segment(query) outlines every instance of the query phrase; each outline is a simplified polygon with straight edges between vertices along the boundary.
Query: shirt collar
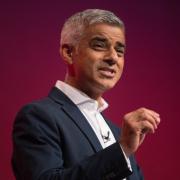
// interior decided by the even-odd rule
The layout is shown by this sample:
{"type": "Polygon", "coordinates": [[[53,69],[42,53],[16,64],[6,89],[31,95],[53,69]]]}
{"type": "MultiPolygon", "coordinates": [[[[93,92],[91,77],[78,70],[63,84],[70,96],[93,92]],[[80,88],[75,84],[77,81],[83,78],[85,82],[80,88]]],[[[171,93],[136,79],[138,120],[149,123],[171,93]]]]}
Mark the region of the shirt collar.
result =
{"type": "Polygon", "coordinates": [[[108,109],[108,104],[102,97],[101,102],[102,100],[101,104],[102,104],[99,108],[98,106],[98,102],[96,100],[92,99],[87,95],[81,91],[73,87],[66,83],[59,80],[58,80],[55,85],[55,87],[57,87],[59,89],[65,94],[78,106],[80,106],[86,104],[92,104],[93,108],[94,108],[98,111],[101,112],[105,110],[107,107],[108,109]]]}

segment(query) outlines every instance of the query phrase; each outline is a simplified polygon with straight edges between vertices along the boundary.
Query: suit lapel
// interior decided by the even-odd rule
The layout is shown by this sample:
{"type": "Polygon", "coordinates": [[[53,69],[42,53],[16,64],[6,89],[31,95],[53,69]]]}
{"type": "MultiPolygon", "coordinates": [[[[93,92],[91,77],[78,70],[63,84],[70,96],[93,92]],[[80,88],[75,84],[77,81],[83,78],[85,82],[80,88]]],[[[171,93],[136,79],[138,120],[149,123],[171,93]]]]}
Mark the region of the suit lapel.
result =
{"type": "Polygon", "coordinates": [[[106,122],[110,128],[117,142],[118,140],[119,142],[120,130],[117,126],[116,127],[113,123],[112,125],[112,122],[106,119],[105,118],[104,116],[103,116],[105,120],[106,120],[106,122]]]}
{"type": "Polygon", "coordinates": [[[64,111],[77,126],[81,131],[87,139],[91,145],[95,152],[96,152],[102,149],[102,147],[96,135],[91,127],[84,116],[75,104],[61,91],[55,87],[51,90],[51,91],[49,95],[50,99],[51,98],[58,103],[61,104],[61,107],[64,111]]]}

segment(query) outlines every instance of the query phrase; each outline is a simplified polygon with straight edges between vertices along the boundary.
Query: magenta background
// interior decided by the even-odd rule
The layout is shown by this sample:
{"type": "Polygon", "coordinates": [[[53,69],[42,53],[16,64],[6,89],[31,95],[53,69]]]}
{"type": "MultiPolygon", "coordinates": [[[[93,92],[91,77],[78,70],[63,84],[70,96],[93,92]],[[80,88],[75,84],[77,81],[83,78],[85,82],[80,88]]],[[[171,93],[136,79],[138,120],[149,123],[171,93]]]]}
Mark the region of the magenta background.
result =
{"type": "Polygon", "coordinates": [[[124,20],[127,30],[127,47],[126,64],[123,76],[119,84],[112,90],[105,95],[111,107],[106,111],[106,115],[111,118],[114,122],[120,125],[123,114],[142,106],[154,109],[160,113],[162,121],[158,131],[153,135],[149,135],[137,153],[137,158],[144,172],[146,180],[161,180],[178,179],[179,175],[180,127],[179,99],[180,87],[179,81],[180,79],[180,39],[179,35],[180,29],[179,19],[180,15],[180,7],[177,0],[153,0],[149,1],[139,0],[130,1],[112,0],[87,1],[83,0],[61,1],[40,1],[36,0],[26,1],[11,1],[7,0],[0,3],[0,107],[0,180],[14,180],[10,164],[10,159],[12,150],[11,137],[11,133],[13,120],[16,113],[22,105],[33,100],[46,96],[50,89],[54,84],[57,79],[63,80],[65,72],[65,66],[60,59],[58,52],[59,44],[59,32],[65,18],[77,11],[88,8],[99,8],[112,10],[124,20]]]}

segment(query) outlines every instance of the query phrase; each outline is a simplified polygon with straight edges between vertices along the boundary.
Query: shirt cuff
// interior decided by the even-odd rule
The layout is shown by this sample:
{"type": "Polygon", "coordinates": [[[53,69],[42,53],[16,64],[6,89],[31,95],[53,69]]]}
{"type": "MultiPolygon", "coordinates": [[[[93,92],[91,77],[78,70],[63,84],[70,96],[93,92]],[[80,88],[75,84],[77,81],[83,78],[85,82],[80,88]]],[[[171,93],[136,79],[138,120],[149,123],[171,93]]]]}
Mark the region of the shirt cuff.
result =
{"type": "Polygon", "coordinates": [[[130,160],[126,155],[122,147],[121,148],[121,144],[120,147],[126,160],[129,170],[132,172],[132,168],[131,165],[130,160]]]}

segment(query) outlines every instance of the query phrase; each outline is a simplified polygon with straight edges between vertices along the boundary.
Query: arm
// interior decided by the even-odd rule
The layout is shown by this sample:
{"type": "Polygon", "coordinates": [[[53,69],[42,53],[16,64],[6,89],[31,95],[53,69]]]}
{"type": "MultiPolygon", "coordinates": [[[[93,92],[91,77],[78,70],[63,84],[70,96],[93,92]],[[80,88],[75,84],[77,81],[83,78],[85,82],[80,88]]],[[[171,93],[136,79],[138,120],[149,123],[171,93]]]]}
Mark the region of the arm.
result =
{"type": "Polygon", "coordinates": [[[13,156],[13,166],[16,177],[19,180],[51,180],[63,180],[67,179],[70,180],[91,179],[95,180],[104,179],[120,179],[126,177],[131,174],[128,168],[122,152],[120,148],[118,143],[114,144],[111,146],[92,155],[77,163],[70,167],[65,167],[64,163],[63,144],[61,140],[61,136],[63,136],[57,127],[55,122],[53,120],[52,115],[50,115],[45,111],[36,107],[28,106],[21,111],[18,115],[15,122],[14,126],[13,135],[14,149],[13,156]]]}

